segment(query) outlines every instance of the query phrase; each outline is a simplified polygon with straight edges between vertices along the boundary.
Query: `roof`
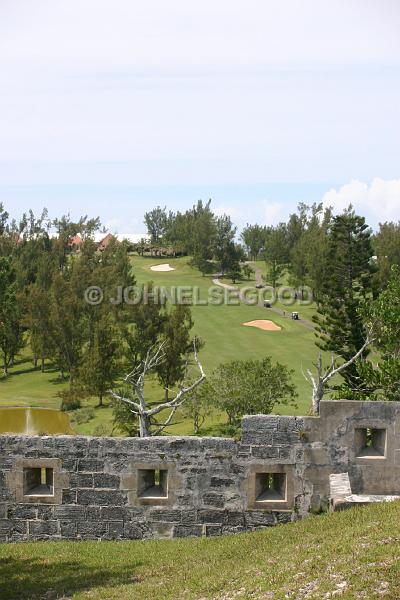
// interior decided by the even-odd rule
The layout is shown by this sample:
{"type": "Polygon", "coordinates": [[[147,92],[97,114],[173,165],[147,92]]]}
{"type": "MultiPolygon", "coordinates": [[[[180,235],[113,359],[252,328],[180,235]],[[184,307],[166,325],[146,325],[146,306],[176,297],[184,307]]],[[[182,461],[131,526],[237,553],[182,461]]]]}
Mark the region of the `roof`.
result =
{"type": "Polygon", "coordinates": [[[101,251],[105,250],[113,241],[116,241],[116,237],[113,234],[109,233],[98,243],[98,249],[101,251]]]}

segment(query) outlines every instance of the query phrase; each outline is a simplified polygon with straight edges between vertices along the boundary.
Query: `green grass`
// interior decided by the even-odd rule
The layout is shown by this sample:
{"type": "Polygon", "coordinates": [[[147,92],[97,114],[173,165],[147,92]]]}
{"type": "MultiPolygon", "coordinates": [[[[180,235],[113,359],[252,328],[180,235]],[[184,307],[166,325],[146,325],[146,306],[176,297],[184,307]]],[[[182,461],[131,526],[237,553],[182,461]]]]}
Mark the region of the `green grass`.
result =
{"type": "Polygon", "coordinates": [[[210,600],[313,599],[320,600],[325,598],[398,600],[400,593],[399,545],[400,537],[400,503],[387,503],[352,509],[344,512],[312,517],[304,521],[250,533],[223,537],[164,541],[94,542],[46,542],[0,545],[0,598],[4,600],[50,598],[105,600],[150,600],[210,600]]]}
{"type": "MultiPolygon", "coordinates": [[[[276,407],[276,412],[283,414],[304,414],[309,411],[311,394],[309,385],[304,379],[301,371],[311,366],[317,355],[313,332],[288,317],[284,318],[262,307],[245,305],[233,306],[222,305],[218,306],[210,305],[204,306],[193,306],[194,332],[205,341],[205,346],[201,353],[201,358],[206,372],[210,372],[220,363],[234,359],[259,358],[268,355],[293,369],[294,373],[293,377],[299,393],[298,408],[283,406],[276,407]],[[246,321],[266,318],[274,321],[283,329],[278,332],[267,332],[241,325],[246,321]]],[[[10,372],[8,379],[0,378],[0,405],[23,405],[53,407],[58,408],[61,403],[56,393],[67,384],[60,380],[58,373],[50,369],[44,373],[33,369],[30,354],[26,351],[10,372]]],[[[151,280],[158,286],[198,286],[201,301],[208,297],[208,288],[212,286],[211,277],[202,277],[200,273],[188,264],[188,258],[166,259],[133,256],[132,263],[137,282],[144,283],[151,280]],[[168,261],[176,270],[165,273],[151,271],[150,266],[168,261]]],[[[92,434],[97,425],[111,423],[111,409],[107,407],[96,409],[95,418],[74,428],[81,434],[92,434]]],[[[214,412],[203,427],[202,434],[216,434],[220,432],[220,424],[224,418],[214,412]]],[[[178,415],[177,422],[168,429],[168,434],[192,434],[192,424],[178,415]]],[[[162,389],[154,382],[150,382],[148,386],[149,399],[156,401],[162,399],[162,389]]],[[[315,308],[311,307],[292,307],[300,312],[300,316],[310,318],[315,308]]],[[[97,400],[92,398],[83,404],[96,407],[97,400]]],[[[242,281],[240,285],[247,285],[248,281],[242,281]]],[[[263,268],[264,263],[260,263],[258,267],[263,268]]]]}

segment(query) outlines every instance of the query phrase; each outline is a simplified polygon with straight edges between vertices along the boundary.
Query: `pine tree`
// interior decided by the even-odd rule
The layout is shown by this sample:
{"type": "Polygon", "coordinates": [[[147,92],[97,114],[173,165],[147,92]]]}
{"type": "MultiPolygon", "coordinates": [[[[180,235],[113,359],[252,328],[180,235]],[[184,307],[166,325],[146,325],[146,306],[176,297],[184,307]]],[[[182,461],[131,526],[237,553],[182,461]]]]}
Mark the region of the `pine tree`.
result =
{"type": "MultiPolygon", "coordinates": [[[[371,232],[365,222],[364,218],[355,214],[350,206],[343,214],[334,217],[329,237],[329,247],[328,256],[329,274],[323,287],[322,300],[318,313],[314,318],[316,325],[317,345],[323,350],[335,353],[348,360],[361,348],[365,340],[365,333],[362,319],[359,312],[363,300],[371,294],[373,271],[371,237],[371,232]]],[[[360,389],[362,382],[357,372],[357,366],[353,364],[342,373],[346,383],[350,389],[360,389]]]]}
{"type": "Polygon", "coordinates": [[[11,262],[10,258],[0,257],[0,349],[2,353],[4,375],[8,375],[8,368],[13,361],[16,355],[23,346],[24,342],[20,310],[17,300],[17,292],[16,275],[11,262]]]}
{"type": "Polygon", "coordinates": [[[194,324],[191,316],[191,312],[189,306],[182,304],[178,304],[168,315],[163,325],[163,330],[161,338],[165,343],[164,354],[164,359],[157,369],[158,378],[165,390],[165,398],[168,402],[169,388],[179,381],[183,381],[187,355],[192,349],[192,341],[190,337],[190,331],[194,324]]]}

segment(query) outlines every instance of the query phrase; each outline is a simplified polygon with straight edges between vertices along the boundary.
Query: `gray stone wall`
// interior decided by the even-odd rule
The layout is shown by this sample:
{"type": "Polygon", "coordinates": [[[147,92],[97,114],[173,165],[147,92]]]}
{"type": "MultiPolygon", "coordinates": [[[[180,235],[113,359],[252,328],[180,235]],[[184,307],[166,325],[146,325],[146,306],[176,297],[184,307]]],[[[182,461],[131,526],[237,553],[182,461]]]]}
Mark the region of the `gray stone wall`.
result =
{"type": "Polygon", "coordinates": [[[400,403],[356,402],[322,402],[320,417],[288,417],[268,415],[249,416],[243,419],[240,441],[220,438],[174,437],[145,438],[99,438],[71,436],[0,436],[0,541],[20,541],[32,539],[138,539],[212,535],[238,532],[295,520],[328,508],[329,473],[349,472],[353,493],[400,494],[400,403]],[[29,481],[38,481],[38,469],[44,469],[44,490],[29,486],[29,481]]]}

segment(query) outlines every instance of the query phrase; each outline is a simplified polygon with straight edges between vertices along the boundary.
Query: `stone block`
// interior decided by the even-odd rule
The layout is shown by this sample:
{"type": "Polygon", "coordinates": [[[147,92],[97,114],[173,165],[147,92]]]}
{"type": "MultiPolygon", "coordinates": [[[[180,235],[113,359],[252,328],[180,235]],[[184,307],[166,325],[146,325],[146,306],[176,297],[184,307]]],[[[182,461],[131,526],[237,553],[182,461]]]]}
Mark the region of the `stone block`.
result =
{"type": "Polygon", "coordinates": [[[37,519],[42,520],[53,520],[54,518],[54,506],[46,506],[38,505],[37,508],[37,519]]]}
{"type": "Polygon", "coordinates": [[[218,476],[212,476],[211,479],[210,483],[210,487],[215,488],[225,488],[231,486],[235,484],[234,480],[228,477],[218,476]]]}
{"type": "Polygon", "coordinates": [[[139,526],[139,524],[129,522],[124,524],[124,538],[131,539],[143,539],[144,535],[144,531],[143,527],[139,526]]]}
{"type": "Polygon", "coordinates": [[[0,519],[0,535],[2,536],[6,535],[10,533],[12,528],[12,523],[10,520],[6,519],[0,519]]]}
{"type": "Polygon", "coordinates": [[[220,510],[215,510],[210,509],[206,510],[199,510],[197,513],[197,521],[200,523],[220,523],[222,524],[225,520],[225,515],[224,511],[220,510]]]}
{"type": "Polygon", "coordinates": [[[37,515],[37,507],[33,505],[15,505],[13,506],[9,506],[8,513],[8,518],[13,519],[36,519],[37,515]]]}
{"type": "Polygon", "coordinates": [[[222,527],[218,525],[206,525],[205,528],[205,535],[208,537],[213,536],[217,536],[221,535],[222,531],[222,527]]]}
{"type": "Polygon", "coordinates": [[[203,533],[203,529],[202,525],[194,525],[190,526],[184,525],[175,525],[173,531],[173,538],[192,537],[201,537],[203,533]]]}
{"type": "Polygon", "coordinates": [[[60,521],[60,530],[61,536],[62,538],[71,539],[75,539],[77,536],[77,524],[76,522],[68,521],[60,521]]]}
{"type": "Polygon", "coordinates": [[[29,521],[29,535],[35,538],[39,538],[45,536],[55,536],[59,533],[58,529],[59,525],[58,521],[29,521]]]}
{"type": "Polygon", "coordinates": [[[181,510],[176,510],[165,508],[167,509],[154,509],[150,510],[148,516],[151,521],[157,521],[168,522],[181,523],[181,510]]]}
{"type": "Polygon", "coordinates": [[[274,526],[276,523],[276,517],[275,513],[271,512],[263,511],[248,511],[245,516],[246,524],[249,528],[256,527],[261,527],[274,526]]]}
{"type": "Polygon", "coordinates": [[[192,509],[193,510],[182,510],[181,517],[181,523],[184,524],[192,524],[196,522],[197,516],[197,511],[192,509]]]}
{"type": "Polygon", "coordinates": [[[119,489],[120,485],[120,476],[113,475],[106,473],[101,473],[99,474],[94,474],[93,479],[95,489],[96,488],[106,488],[119,489]]]}
{"type": "Polygon", "coordinates": [[[70,484],[71,488],[93,488],[93,473],[73,473],[70,478],[70,484]]]}
{"type": "Polygon", "coordinates": [[[126,504],[126,496],[123,492],[115,490],[77,490],[77,503],[82,505],[111,506],[121,506],[126,504]]]}
{"type": "Polygon", "coordinates": [[[78,472],[104,472],[104,461],[99,460],[94,458],[86,459],[83,458],[78,461],[78,472]]]}
{"type": "Polygon", "coordinates": [[[128,518],[129,513],[127,509],[123,507],[112,506],[108,507],[101,507],[101,520],[124,520],[128,518]]]}
{"type": "Polygon", "coordinates": [[[64,521],[69,521],[74,522],[86,519],[86,509],[84,506],[74,505],[61,505],[54,507],[54,514],[55,518],[64,521]]]}
{"type": "Polygon", "coordinates": [[[242,512],[229,511],[225,511],[225,517],[224,521],[225,525],[227,525],[233,527],[239,527],[237,526],[243,527],[245,523],[244,513],[242,512]]]}
{"type": "Polygon", "coordinates": [[[123,537],[124,531],[124,525],[123,521],[109,521],[108,524],[107,535],[107,539],[119,539],[123,537]]]}
{"type": "Polygon", "coordinates": [[[201,498],[204,505],[214,506],[212,507],[220,508],[224,507],[225,501],[225,497],[223,493],[215,492],[210,491],[203,494],[201,498]]]}
{"type": "Polygon", "coordinates": [[[91,521],[77,522],[77,535],[82,537],[86,539],[95,539],[100,538],[107,533],[107,522],[91,521]]]}

